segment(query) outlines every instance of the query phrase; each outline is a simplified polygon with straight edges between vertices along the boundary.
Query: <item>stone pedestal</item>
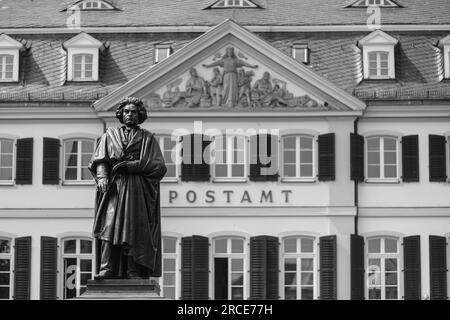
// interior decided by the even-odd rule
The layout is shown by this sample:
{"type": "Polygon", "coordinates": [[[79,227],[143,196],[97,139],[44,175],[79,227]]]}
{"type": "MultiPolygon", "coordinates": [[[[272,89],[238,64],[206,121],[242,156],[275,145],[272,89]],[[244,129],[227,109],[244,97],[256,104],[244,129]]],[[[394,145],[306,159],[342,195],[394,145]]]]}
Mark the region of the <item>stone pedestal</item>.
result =
{"type": "Polygon", "coordinates": [[[145,300],[166,299],[160,296],[160,288],[158,283],[152,279],[106,279],[104,280],[88,280],[87,285],[87,290],[80,296],[75,299],[80,300],[145,300]]]}

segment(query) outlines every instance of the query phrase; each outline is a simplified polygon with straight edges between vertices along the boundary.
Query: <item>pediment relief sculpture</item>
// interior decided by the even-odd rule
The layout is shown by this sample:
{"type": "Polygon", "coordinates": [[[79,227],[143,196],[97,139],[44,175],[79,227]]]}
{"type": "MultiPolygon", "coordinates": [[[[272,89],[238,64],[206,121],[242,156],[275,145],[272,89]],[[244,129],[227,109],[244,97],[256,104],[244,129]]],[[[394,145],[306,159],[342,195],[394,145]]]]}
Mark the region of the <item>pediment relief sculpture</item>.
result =
{"type": "Polygon", "coordinates": [[[255,75],[254,70],[261,67],[245,62],[249,59],[240,52],[236,55],[233,47],[228,47],[223,56],[219,53],[214,56],[212,64],[201,64],[202,74],[212,67],[213,75],[208,80],[199,75],[198,68],[189,68],[189,76],[186,81],[181,77],[174,80],[167,84],[164,91],[160,94],[153,92],[145,98],[147,106],[151,109],[169,109],[173,108],[180,109],[188,108],[213,109],[240,109],[295,108],[325,108],[323,104],[313,99],[306,94],[297,96],[288,91],[286,81],[272,77],[270,71],[264,71],[261,79],[254,79],[255,75]]]}

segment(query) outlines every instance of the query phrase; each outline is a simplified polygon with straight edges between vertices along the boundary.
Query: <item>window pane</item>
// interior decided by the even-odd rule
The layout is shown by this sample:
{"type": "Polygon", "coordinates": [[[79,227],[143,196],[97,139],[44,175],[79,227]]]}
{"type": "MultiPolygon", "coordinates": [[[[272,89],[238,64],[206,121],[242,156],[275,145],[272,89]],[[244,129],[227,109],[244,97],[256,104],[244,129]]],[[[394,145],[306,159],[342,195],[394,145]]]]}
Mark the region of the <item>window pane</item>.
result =
{"type": "Polygon", "coordinates": [[[233,239],[231,240],[232,248],[232,253],[243,253],[244,249],[244,241],[240,239],[233,239]]]}
{"type": "Polygon", "coordinates": [[[313,288],[311,287],[304,287],[301,289],[302,295],[302,300],[313,300],[313,288]]]}
{"type": "Polygon", "coordinates": [[[90,141],[84,140],[82,143],[82,153],[87,153],[92,154],[94,150],[94,141],[90,141]]]}
{"type": "Polygon", "coordinates": [[[284,242],[284,252],[287,253],[296,253],[297,251],[297,238],[292,238],[288,239],[285,239],[284,242]]]}
{"type": "Polygon", "coordinates": [[[308,137],[301,137],[300,140],[300,148],[303,149],[312,149],[312,138],[308,137]]]}
{"type": "Polygon", "coordinates": [[[76,240],[67,240],[65,241],[64,242],[64,253],[76,253],[76,240]]]}
{"type": "Polygon", "coordinates": [[[81,259],[80,262],[80,271],[83,272],[91,272],[92,270],[92,260],[88,259],[81,259]]]}
{"type": "Polygon", "coordinates": [[[92,279],[92,277],[91,273],[84,273],[80,275],[80,284],[84,286],[87,285],[87,281],[91,279],[92,279]]]}
{"type": "Polygon", "coordinates": [[[92,64],[93,59],[93,55],[89,54],[84,55],[85,57],[85,63],[88,64],[92,64]]]}
{"type": "Polygon", "coordinates": [[[312,252],[314,251],[313,240],[311,239],[301,239],[301,252],[312,252]]]}
{"type": "Polygon", "coordinates": [[[0,168],[0,180],[12,180],[12,168],[0,168]]]}
{"type": "Polygon", "coordinates": [[[384,163],[387,164],[396,164],[397,162],[396,152],[385,152],[384,155],[384,163]]]}
{"type": "Polygon", "coordinates": [[[369,247],[368,252],[371,253],[379,253],[381,249],[380,243],[380,239],[370,239],[368,242],[369,247]]]}
{"type": "Polygon", "coordinates": [[[373,152],[368,152],[368,163],[371,164],[376,164],[374,165],[380,164],[380,154],[379,152],[375,152],[371,151],[373,152]]]}
{"type": "Polygon", "coordinates": [[[379,270],[381,264],[380,263],[380,259],[378,258],[376,259],[369,259],[368,264],[368,266],[369,268],[373,267],[377,267],[374,269],[379,270]]]}
{"type": "Polygon", "coordinates": [[[303,177],[312,177],[312,165],[301,165],[300,168],[300,176],[303,177]]]}
{"type": "Polygon", "coordinates": [[[10,260],[8,259],[0,259],[0,271],[10,271],[10,260]]]}
{"type": "Polygon", "coordinates": [[[163,278],[163,285],[175,285],[175,274],[173,273],[164,273],[163,278]]]}
{"type": "Polygon", "coordinates": [[[90,240],[80,240],[81,246],[81,248],[80,252],[84,254],[88,254],[92,253],[92,241],[90,240]]]}
{"type": "Polygon", "coordinates": [[[76,167],[77,165],[77,154],[66,154],[66,162],[65,160],[66,166],[72,167],[76,167]]]}
{"type": "Polygon", "coordinates": [[[284,147],[284,149],[295,149],[296,147],[296,138],[294,137],[287,137],[283,139],[284,147]]]}
{"type": "Polygon", "coordinates": [[[388,151],[395,151],[396,149],[396,140],[394,139],[389,138],[385,138],[384,141],[384,149],[388,151]]]}
{"type": "Polygon", "coordinates": [[[85,78],[92,78],[92,71],[87,71],[86,69],[85,74],[85,78]]]}
{"type": "Polygon", "coordinates": [[[79,71],[75,70],[74,73],[74,78],[81,78],[81,71],[79,71]]]}
{"type": "Polygon", "coordinates": [[[65,174],[65,180],[77,180],[77,169],[75,168],[67,168],[65,174]]]}
{"type": "Polygon", "coordinates": [[[368,167],[368,177],[371,178],[380,178],[380,166],[376,165],[371,165],[369,166],[368,167]]]}
{"type": "Polygon", "coordinates": [[[65,144],[65,152],[68,153],[77,153],[78,149],[78,141],[66,141],[65,144]]]}
{"type": "Polygon", "coordinates": [[[313,259],[311,258],[305,258],[301,259],[301,270],[304,271],[312,271],[313,269],[313,259]]]}
{"type": "Polygon", "coordinates": [[[85,167],[87,167],[91,159],[92,154],[84,154],[83,153],[81,161],[82,159],[81,165],[85,167]]]}
{"type": "Polygon", "coordinates": [[[397,285],[397,273],[394,273],[390,272],[385,274],[386,284],[387,285],[397,285]]]}
{"type": "Polygon", "coordinates": [[[244,165],[232,165],[232,177],[244,177],[244,165]]]}
{"type": "Polygon", "coordinates": [[[283,155],[284,159],[284,163],[295,164],[296,160],[296,151],[294,150],[295,151],[288,150],[284,150],[284,154],[283,155]]]}
{"type": "Polygon", "coordinates": [[[175,299],[176,298],[175,295],[175,288],[173,287],[163,287],[163,293],[164,297],[171,299],[175,299]]]}
{"type": "Polygon", "coordinates": [[[297,263],[296,264],[296,259],[285,259],[285,263],[284,270],[287,271],[296,271],[296,267],[297,263]]]}
{"type": "Polygon", "coordinates": [[[166,163],[167,172],[166,173],[165,177],[172,177],[172,178],[176,177],[176,165],[172,164],[168,164],[166,163]]]}
{"type": "Polygon", "coordinates": [[[0,299],[9,299],[9,287],[0,287],[0,299]]]}
{"type": "Polygon", "coordinates": [[[73,58],[74,64],[76,64],[81,65],[82,61],[82,55],[74,55],[73,58]]]}
{"type": "Polygon", "coordinates": [[[397,287],[386,287],[386,299],[397,299],[398,297],[397,291],[397,287]]]}
{"type": "Polygon", "coordinates": [[[10,140],[1,140],[1,145],[0,149],[2,154],[12,154],[13,152],[13,142],[10,140]]]}
{"type": "Polygon", "coordinates": [[[166,271],[176,271],[176,260],[171,258],[164,258],[163,261],[163,270],[166,271]]]}
{"type": "Polygon", "coordinates": [[[82,171],[82,180],[89,180],[93,179],[93,177],[91,173],[88,168],[83,168],[82,171]]]}
{"type": "Polygon", "coordinates": [[[10,283],[10,273],[0,273],[0,285],[9,285],[10,283]]]}
{"type": "Polygon", "coordinates": [[[227,177],[227,165],[225,164],[216,164],[215,167],[215,176],[218,177],[227,177]]]}
{"type": "Polygon", "coordinates": [[[243,271],[243,259],[231,259],[232,269],[233,273],[235,271],[243,271]]]}
{"type": "Polygon", "coordinates": [[[285,177],[295,177],[296,175],[296,166],[294,165],[284,165],[284,172],[283,172],[285,177]]]}
{"type": "Polygon", "coordinates": [[[227,253],[227,239],[217,239],[219,240],[215,240],[215,253],[227,253]]]}
{"type": "Polygon", "coordinates": [[[295,287],[285,287],[285,299],[288,300],[293,300],[297,299],[297,288],[295,287]]]}
{"type": "Polygon", "coordinates": [[[311,272],[302,272],[301,275],[301,284],[304,285],[313,285],[313,273],[311,272]]]}
{"type": "MultiPolygon", "coordinates": [[[[64,299],[68,299],[72,298],[76,296],[76,259],[74,258],[67,258],[69,259],[64,259],[64,274],[65,278],[64,283],[64,299]]],[[[72,240],[70,241],[65,241],[67,242],[71,242],[72,240]]]]}
{"type": "Polygon", "coordinates": [[[369,299],[381,299],[381,289],[379,288],[370,288],[369,291],[369,299]]]}
{"type": "Polygon", "coordinates": [[[234,299],[239,300],[243,299],[243,288],[239,288],[233,287],[232,290],[232,297],[233,301],[234,299]]]}
{"type": "Polygon", "coordinates": [[[396,178],[397,176],[397,170],[396,166],[385,166],[385,178],[396,178]]]}
{"type": "Polygon", "coordinates": [[[163,238],[163,253],[176,253],[176,239],[168,238],[163,238]]]}
{"type": "Polygon", "coordinates": [[[284,284],[287,285],[296,285],[297,282],[296,277],[297,276],[295,272],[289,272],[285,273],[285,280],[284,284]]]}
{"type": "Polygon", "coordinates": [[[10,241],[5,239],[0,239],[0,253],[10,253],[10,241]]]}
{"type": "Polygon", "coordinates": [[[10,155],[0,154],[0,166],[3,167],[11,167],[12,165],[12,155],[10,155]]]}
{"type": "Polygon", "coordinates": [[[313,155],[312,156],[312,151],[301,151],[300,154],[300,159],[301,163],[312,163],[312,159],[313,155]]]}
{"type": "Polygon", "coordinates": [[[397,251],[397,245],[398,241],[394,239],[385,239],[385,252],[388,253],[396,253],[397,251]]]}
{"type": "Polygon", "coordinates": [[[372,138],[367,140],[368,146],[368,150],[379,150],[380,148],[380,142],[379,138],[372,138]]]}
{"type": "Polygon", "coordinates": [[[388,271],[397,271],[397,259],[393,258],[389,258],[391,259],[386,259],[385,264],[385,270],[388,271]]]}
{"type": "Polygon", "coordinates": [[[239,273],[239,274],[234,273],[233,275],[232,273],[232,284],[233,286],[238,285],[243,285],[243,274],[239,273]]]}

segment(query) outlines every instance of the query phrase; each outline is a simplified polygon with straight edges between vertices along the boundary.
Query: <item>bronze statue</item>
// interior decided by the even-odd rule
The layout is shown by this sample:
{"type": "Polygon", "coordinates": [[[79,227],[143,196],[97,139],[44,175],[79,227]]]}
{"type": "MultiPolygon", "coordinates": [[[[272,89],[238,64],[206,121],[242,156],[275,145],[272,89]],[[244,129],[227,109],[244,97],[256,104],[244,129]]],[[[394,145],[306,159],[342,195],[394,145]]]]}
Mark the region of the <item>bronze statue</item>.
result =
{"type": "Polygon", "coordinates": [[[147,118],[147,113],[142,101],[136,98],[128,97],[120,102],[115,115],[123,125],[118,127],[108,128],[99,140],[88,167],[95,179],[97,186],[93,235],[97,242],[98,264],[95,279],[123,278],[142,279],[161,276],[161,239],[159,183],[167,171],[162,153],[153,133],[139,127],[147,118]]]}

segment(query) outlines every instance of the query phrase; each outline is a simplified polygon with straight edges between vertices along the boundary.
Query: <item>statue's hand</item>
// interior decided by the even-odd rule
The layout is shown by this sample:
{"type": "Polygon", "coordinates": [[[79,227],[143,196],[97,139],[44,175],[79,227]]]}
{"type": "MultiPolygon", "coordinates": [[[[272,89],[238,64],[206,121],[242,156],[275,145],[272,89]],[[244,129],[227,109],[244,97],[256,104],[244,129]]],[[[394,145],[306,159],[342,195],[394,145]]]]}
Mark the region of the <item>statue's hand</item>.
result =
{"type": "Polygon", "coordinates": [[[106,178],[99,178],[97,182],[97,188],[100,192],[105,193],[108,191],[108,179],[106,178]]]}

